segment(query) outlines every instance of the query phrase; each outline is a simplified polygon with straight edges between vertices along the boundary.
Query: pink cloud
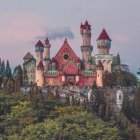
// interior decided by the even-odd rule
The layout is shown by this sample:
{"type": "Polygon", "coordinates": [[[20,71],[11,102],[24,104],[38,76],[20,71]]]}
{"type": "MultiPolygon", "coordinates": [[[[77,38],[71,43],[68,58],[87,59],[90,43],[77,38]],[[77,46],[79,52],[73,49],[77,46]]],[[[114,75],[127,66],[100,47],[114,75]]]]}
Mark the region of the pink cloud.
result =
{"type": "Polygon", "coordinates": [[[22,43],[29,42],[29,41],[34,39],[38,34],[41,34],[42,30],[41,31],[44,21],[43,17],[30,14],[22,14],[14,13],[12,14],[6,14],[2,16],[2,22],[0,26],[0,44],[8,45],[10,44],[17,45],[22,43]]]}
{"type": "Polygon", "coordinates": [[[120,34],[116,34],[114,35],[113,36],[114,40],[121,42],[125,42],[128,41],[128,37],[126,35],[120,34]]]}

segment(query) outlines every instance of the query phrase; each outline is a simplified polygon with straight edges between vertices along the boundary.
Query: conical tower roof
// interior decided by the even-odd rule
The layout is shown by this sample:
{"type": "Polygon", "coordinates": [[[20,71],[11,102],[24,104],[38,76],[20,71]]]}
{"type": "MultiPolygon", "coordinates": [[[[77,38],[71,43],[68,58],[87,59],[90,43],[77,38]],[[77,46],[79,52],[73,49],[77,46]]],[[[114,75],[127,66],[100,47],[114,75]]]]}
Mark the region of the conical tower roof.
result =
{"type": "Polygon", "coordinates": [[[103,29],[97,40],[110,40],[111,42],[111,40],[105,29],[103,29]]]}
{"type": "Polygon", "coordinates": [[[37,69],[44,69],[44,66],[42,61],[41,60],[37,66],[37,69]]]}
{"type": "Polygon", "coordinates": [[[39,40],[36,44],[35,46],[37,47],[38,45],[40,47],[44,47],[43,43],[39,40]]]}

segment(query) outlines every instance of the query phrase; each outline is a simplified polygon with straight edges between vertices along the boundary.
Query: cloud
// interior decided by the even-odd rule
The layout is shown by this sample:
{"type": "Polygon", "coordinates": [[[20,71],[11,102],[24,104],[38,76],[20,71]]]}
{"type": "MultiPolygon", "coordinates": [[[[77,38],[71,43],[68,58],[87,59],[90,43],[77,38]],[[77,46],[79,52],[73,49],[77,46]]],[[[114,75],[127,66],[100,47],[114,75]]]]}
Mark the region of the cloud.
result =
{"type": "Polygon", "coordinates": [[[126,35],[120,34],[116,34],[114,35],[113,36],[114,40],[121,42],[125,42],[128,41],[128,37],[126,35]]]}
{"type": "Polygon", "coordinates": [[[17,13],[14,13],[10,14],[5,14],[1,16],[0,36],[0,44],[9,45],[9,44],[12,45],[12,44],[15,45],[23,44],[29,42],[31,40],[33,40],[36,35],[41,33],[41,30],[43,25],[44,19],[40,16],[39,16],[32,14],[27,13],[29,14],[23,13],[25,14],[17,13]]]}
{"type": "Polygon", "coordinates": [[[61,39],[66,38],[70,39],[74,39],[74,34],[71,30],[70,27],[57,27],[56,29],[52,28],[45,28],[46,33],[44,33],[46,34],[42,36],[38,36],[37,39],[45,39],[47,37],[51,40],[61,39]]]}

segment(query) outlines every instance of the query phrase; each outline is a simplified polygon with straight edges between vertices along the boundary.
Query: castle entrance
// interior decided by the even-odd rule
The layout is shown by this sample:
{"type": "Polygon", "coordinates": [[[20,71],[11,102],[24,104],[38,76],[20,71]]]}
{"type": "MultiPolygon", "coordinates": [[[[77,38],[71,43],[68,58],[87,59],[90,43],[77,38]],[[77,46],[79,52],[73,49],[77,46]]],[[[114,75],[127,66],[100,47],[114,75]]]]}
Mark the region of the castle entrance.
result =
{"type": "Polygon", "coordinates": [[[74,85],[75,83],[75,77],[73,76],[68,76],[67,79],[67,84],[74,85]]]}

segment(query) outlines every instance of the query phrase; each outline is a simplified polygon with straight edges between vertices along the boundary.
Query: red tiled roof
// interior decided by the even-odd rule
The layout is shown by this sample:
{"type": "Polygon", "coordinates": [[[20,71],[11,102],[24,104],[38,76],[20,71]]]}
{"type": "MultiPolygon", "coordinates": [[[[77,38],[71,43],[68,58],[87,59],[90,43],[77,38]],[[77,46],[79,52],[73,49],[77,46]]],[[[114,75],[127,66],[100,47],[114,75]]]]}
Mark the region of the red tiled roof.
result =
{"type": "Polygon", "coordinates": [[[111,40],[105,29],[103,29],[100,35],[97,40],[110,40],[111,42],[111,40]]]}
{"type": "Polygon", "coordinates": [[[86,21],[84,25],[86,26],[90,26],[87,20],[86,21]]]}
{"type": "Polygon", "coordinates": [[[81,22],[80,28],[85,29],[86,29],[85,24],[84,26],[81,22]]]}
{"type": "Polygon", "coordinates": [[[41,60],[40,61],[37,67],[38,68],[44,69],[44,66],[41,60]]]}
{"type": "Polygon", "coordinates": [[[80,28],[85,29],[91,29],[91,24],[90,26],[87,20],[86,21],[84,25],[83,26],[82,22],[80,28]]]}
{"type": "Polygon", "coordinates": [[[87,20],[86,21],[84,25],[86,28],[90,29],[91,25],[90,26],[87,20]]]}
{"type": "Polygon", "coordinates": [[[39,40],[36,44],[35,46],[37,47],[38,46],[44,47],[43,43],[39,40]]]}

